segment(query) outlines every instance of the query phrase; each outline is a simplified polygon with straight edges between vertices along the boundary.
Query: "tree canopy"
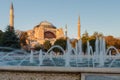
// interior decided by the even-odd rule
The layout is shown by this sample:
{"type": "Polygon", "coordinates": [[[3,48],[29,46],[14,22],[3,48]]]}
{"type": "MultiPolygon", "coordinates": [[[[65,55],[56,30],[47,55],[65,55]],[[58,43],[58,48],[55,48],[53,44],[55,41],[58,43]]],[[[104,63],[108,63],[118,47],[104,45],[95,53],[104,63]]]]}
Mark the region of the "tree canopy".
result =
{"type": "MultiPolygon", "coordinates": [[[[57,39],[54,43],[54,45],[58,45],[61,46],[65,51],[66,49],[66,42],[67,40],[63,38],[59,38],[61,39],[57,39]]],[[[54,50],[55,52],[59,52],[61,51],[57,48],[55,48],[54,50]]]]}
{"type": "Polygon", "coordinates": [[[49,40],[47,40],[43,43],[43,47],[45,51],[48,51],[52,45],[49,40]]]}
{"type": "Polygon", "coordinates": [[[14,29],[12,29],[11,31],[10,26],[7,26],[7,27],[1,39],[1,45],[5,47],[19,48],[21,48],[20,45],[19,39],[15,33],[14,29]]]}

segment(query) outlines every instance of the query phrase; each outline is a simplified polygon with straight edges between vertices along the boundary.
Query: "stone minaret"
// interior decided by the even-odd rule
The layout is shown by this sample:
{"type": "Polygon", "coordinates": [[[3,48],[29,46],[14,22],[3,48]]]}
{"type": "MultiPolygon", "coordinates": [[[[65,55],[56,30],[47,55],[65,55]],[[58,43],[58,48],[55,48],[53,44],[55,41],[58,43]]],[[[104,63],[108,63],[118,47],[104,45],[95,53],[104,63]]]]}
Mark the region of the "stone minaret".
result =
{"type": "Polygon", "coordinates": [[[67,37],[67,25],[66,23],[65,30],[65,37],[67,37]]]}
{"type": "Polygon", "coordinates": [[[10,30],[12,30],[14,26],[14,12],[13,3],[11,3],[10,9],[9,22],[10,30]]]}
{"type": "Polygon", "coordinates": [[[78,37],[77,37],[79,41],[81,37],[80,34],[81,34],[80,29],[81,28],[80,21],[80,15],[78,18],[78,37]]]}

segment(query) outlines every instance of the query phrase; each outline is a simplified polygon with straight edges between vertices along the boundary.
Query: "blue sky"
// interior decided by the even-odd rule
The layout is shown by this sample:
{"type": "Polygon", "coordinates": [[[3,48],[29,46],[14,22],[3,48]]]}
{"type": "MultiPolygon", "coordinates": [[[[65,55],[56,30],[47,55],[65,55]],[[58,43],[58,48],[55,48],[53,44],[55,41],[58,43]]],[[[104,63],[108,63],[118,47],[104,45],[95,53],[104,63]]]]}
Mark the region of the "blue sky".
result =
{"type": "Polygon", "coordinates": [[[0,0],[0,28],[1,30],[5,30],[6,27],[9,23],[9,11],[11,2],[13,2],[14,7],[15,21],[15,29],[24,30],[22,31],[33,29],[34,26],[38,24],[42,21],[46,20],[52,23],[58,28],[62,27],[64,28],[67,23],[68,26],[68,36],[71,37],[77,37],[77,25],[78,17],[80,14],[81,24],[81,36],[87,29],[87,33],[88,31],[89,35],[92,35],[95,31],[103,33],[105,36],[110,35],[112,35],[116,37],[120,37],[120,0],[0,0]]]}

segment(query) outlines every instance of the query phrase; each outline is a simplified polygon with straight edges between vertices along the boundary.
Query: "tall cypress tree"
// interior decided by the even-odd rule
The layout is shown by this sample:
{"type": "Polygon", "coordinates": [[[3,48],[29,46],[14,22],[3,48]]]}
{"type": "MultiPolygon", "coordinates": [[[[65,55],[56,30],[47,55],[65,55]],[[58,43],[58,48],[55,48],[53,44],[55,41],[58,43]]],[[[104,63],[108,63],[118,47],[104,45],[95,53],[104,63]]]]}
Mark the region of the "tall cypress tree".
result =
{"type": "Polygon", "coordinates": [[[10,26],[7,26],[6,30],[3,35],[2,40],[2,46],[7,47],[18,48],[22,48],[20,47],[20,43],[19,39],[15,33],[14,28],[12,29],[10,29],[10,26]]]}

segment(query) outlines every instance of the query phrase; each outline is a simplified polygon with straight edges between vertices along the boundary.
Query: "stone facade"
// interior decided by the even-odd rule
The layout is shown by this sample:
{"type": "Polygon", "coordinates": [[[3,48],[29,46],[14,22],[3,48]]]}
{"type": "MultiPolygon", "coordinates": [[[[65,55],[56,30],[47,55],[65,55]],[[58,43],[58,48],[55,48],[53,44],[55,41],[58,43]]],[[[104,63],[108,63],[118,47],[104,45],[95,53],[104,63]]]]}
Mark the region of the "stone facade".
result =
{"type": "Polygon", "coordinates": [[[62,28],[57,29],[54,25],[49,22],[45,21],[42,21],[42,22],[34,27],[33,30],[28,30],[27,32],[29,40],[33,43],[38,43],[43,44],[45,40],[48,40],[53,44],[55,40],[60,38],[63,37],[64,37],[64,32],[62,28]]]}

